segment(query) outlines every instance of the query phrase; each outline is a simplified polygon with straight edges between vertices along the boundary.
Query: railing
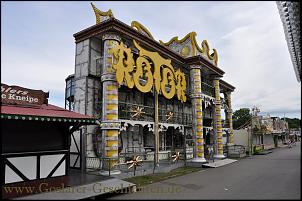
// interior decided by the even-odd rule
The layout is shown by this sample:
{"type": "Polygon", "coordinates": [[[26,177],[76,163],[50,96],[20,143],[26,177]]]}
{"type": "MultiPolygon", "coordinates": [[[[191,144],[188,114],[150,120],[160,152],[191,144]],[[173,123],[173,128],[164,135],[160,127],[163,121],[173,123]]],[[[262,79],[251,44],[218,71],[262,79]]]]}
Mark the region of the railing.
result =
{"type": "Polygon", "coordinates": [[[214,97],[215,97],[215,88],[212,86],[204,82],[201,82],[201,87],[202,93],[203,93],[209,96],[214,97]]]}
{"type": "Polygon", "coordinates": [[[119,102],[118,106],[119,114],[119,118],[122,119],[146,121],[154,121],[154,107],[142,105],[140,104],[127,103],[123,102],[119,102]],[[133,110],[138,107],[142,108],[142,115],[139,115],[135,116],[134,117],[135,113],[133,110]]]}
{"type": "MultiPolygon", "coordinates": [[[[136,152],[128,153],[130,152],[125,153],[121,153],[119,154],[119,158],[120,162],[124,162],[128,160],[130,160],[135,156],[140,156],[142,160],[147,161],[154,161],[154,151],[147,151],[143,152],[136,152]]],[[[161,151],[158,153],[159,159],[160,160],[169,160],[171,157],[171,151],[169,150],[165,150],[167,151],[161,151]]]]}
{"type": "Polygon", "coordinates": [[[244,154],[246,151],[244,146],[242,145],[233,145],[228,147],[228,151],[229,153],[233,153],[244,154]]]}
{"type": "MultiPolygon", "coordinates": [[[[145,170],[154,168],[154,152],[147,152],[145,153],[120,153],[118,158],[96,157],[86,157],[86,162],[88,172],[89,171],[94,171],[107,170],[110,176],[113,171],[116,170],[126,173],[145,170]],[[129,168],[131,164],[127,164],[127,161],[130,161],[134,159],[134,156],[139,156],[141,160],[140,165],[135,167],[135,171],[133,167],[129,168]]],[[[158,153],[159,161],[160,164],[165,164],[170,165],[178,162],[179,161],[186,161],[186,157],[188,159],[187,155],[182,152],[184,151],[180,151],[180,156],[176,161],[175,159],[176,151],[163,151],[165,152],[160,152],[158,153]]]]}
{"type": "Polygon", "coordinates": [[[87,157],[86,155],[86,168],[89,169],[101,169],[101,158],[99,157],[87,157]]]}
{"type": "Polygon", "coordinates": [[[98,171],[102,169],[103,170],[107,170],[110,177],[112,171],[120,169],[118,167],[119,162],[120,164],[119,158],[115,158],[101,157],[86,157],[86,167],[87,171],[98,171]]]}
{"type": "Polygon", "coordinates": [[[168,114],[172,111],[164,109],[160,109],[159,112],[159,122],[166,123],[180,124],[185,125],[191,125],[193,120],[193,115],[191,114],[179,112],[172,112],[172,115],[168,114]]]}
{"type": "MultiPolygon", "coordinates": [[[[127,103],[123,102],[119,102],[119,118],[121,119],[134,120],[145,121],[149,121],[153,122],[154,120],[154,107],[137,104],[127,103]],[[135,113],[134,111],[137,107],[142,108],[141,112],[142,111],[141,115],[136,115],[135,117],[135,113]]],[[[187,125],[191,125],[193,121],[193,115],[188,113],[178,112],[173,111],[165,109],[160,109],[159,107],[159,122],[165,123],[180,124],[187,125]]]]}
{"type": "Polygon", "coordinates": [[[139,153],[137,154],[142,153],[142,154],[147,153],[153,151],[154,151],[154,147],[150,147],[134,146],[129,146],[125,148],[125,153],[119,153],[122,154],[122,155],[126,153],[128,154],[139,153]]]}

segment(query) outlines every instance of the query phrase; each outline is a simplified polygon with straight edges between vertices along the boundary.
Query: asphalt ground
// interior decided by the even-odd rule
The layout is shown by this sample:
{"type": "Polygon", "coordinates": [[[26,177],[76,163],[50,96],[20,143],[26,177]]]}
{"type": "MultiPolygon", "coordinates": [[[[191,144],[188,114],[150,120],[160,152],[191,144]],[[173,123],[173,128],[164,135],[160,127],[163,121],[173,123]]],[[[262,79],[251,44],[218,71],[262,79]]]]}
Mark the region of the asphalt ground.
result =
{"type": "Polygon", "coordinates": [[[127,194],[120,194],[109,197],[109,199],[129,199],[133,200],[138,199],[213,199],[301,199],[301,143],[297,142],[293,148],[284,147],[273,149],[272,153],[265,155],[256,155],[238,160],[239,161],[217,168],[204,168],[197,172],[173,178],[163,181],[145,186],[138,192],[127,194]]]}

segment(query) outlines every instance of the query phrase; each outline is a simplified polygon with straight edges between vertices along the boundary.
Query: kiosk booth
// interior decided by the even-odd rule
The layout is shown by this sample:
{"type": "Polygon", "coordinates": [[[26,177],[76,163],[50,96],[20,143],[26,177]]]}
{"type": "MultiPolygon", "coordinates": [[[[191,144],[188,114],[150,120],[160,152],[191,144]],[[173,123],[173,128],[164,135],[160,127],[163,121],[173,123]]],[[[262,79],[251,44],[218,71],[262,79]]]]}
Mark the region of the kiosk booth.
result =
{"type": "Polygon", "coordinates": [[[49,93],[38,90],[27,89],[19,86],[9,86],[5,84],[1,84],[1,128],[2,152],[1,156],[2,190],[2,198],[12,198],[35,193],[39,193],[47,191],[57,187],[63,187],[67,185],[69,181],[69,161],[71,134],[76,130],[83,125],[91,125],[96,123],[93,117],[69,111],[54,105],[48,104],[49,93]]]}

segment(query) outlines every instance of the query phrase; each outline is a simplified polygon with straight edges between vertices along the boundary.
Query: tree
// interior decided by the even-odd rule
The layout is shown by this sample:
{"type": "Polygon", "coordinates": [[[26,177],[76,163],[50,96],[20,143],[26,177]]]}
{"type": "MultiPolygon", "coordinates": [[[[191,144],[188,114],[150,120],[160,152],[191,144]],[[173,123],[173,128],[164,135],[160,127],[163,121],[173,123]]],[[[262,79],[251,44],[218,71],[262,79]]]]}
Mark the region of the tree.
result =
{"type": "Polygon", "coordinates": [[[250,113],[250,109],[248,108],[242,108],[238,110],[236,110],[233,114],[233,128],[236,129],[248,122],[251,119],[252,115],[250,113]]]}
{"type": "MultiPolygon", "coordinates": [[[[300,128],[301,124],[301,120],[297,118],[285,118],[286,123],[287,122],[288,122],[289,128],[292,129],[296,129],[300,128]]],[[[283,119],[284,121],[284,118],[282,118],[283,119]]]]}

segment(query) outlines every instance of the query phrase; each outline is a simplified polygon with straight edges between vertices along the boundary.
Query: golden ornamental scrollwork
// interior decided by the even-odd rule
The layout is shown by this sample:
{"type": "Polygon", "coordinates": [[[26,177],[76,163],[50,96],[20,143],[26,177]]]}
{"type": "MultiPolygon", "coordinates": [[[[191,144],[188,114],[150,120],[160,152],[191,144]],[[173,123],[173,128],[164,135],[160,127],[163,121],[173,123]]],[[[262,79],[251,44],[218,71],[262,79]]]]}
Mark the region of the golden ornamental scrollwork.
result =
{"type": "Polygon", "coordinates": [[[176,78],[178,81],[176,87],[177,97],[179,100],[183,100],[183,102],[186,102],[186,98],[187,99],[185,95],[185,91],[187,83],[186,84],[185,74],[178,69],[175,74],[176,78]]]}
{"type": "Polygon", "coordinates": [[[100,23],[102,20],[103,22],[102,18],[114,18],[113,14],[111,9],[110,9],[106,12],[100,11],[92,2],[91,5],[95,14],[96,20],[96,24],[100,23]]]}
{"type": "Polygon", "coordinates": [[[117,63],[115,64],[113,64],[113,69],[117,70],[116,71],[116,76],[117,82],[121,85],[124,80],[129,88],[133,88],[134,87],[134,83],[132,75],[132,71],[134,70],[134,62],[133,55],[130,48],[126,48],[122,41],[120,44],[115,46],[114,48],[110,50],[110,53],[113,53],[113,55],[115,58],[119,58],[117,63]]]}
{"type": "Polygon", "coordinates": [[[138,57],[136,63],[137,66],[136,71],[133,75],[135,85],[139,91],[140,91],[145,93],[150,91],[153,85],[153,76],[151,70],[151,66],[149,62],[146,58],[142,57],[138,57]],[[144,80],[147,80],[145,84],[146,85],[142,85],[140,81],[141,78],[147,78],[144,80]],[[144,72],[145,70],[145,74],[144,72]]]}
{"type": "Polygon", "coordinates": [[[153,39],[154,39],[152,35],[148,29],[140,23],[136,21],[132,21],[131,23],[131,27],[134,28],[136,28],[138,32],[142,32],[149,37],[153,39]]]}
{"type": "Polygon", "coordinates": [[[176,36],[171,39],[166,43],[164,43],[164,42],[160,40],[160,42],[159,40],[160,44],[167,46],[168,46],[174,42],[178,43],[178,44],[182,43],[188,39],[188,38],[192,39],[190,40],[193,41],[196,35],[196,32],[191,32],[189,33],[184,37],[180,40],[179,41],[178,36],[176,36]]]}
{"type": "Polygon", "coordinates": [[[201,44],[202,48],[202,52],[205,52],[207,55],[209,59],[214,61],[217,66],[218,63],[218,57],[216,49],[213,49],[213,53],[211,55],[210,52],[209,46],[207,40],[203,40],[201,44]]]}
{"type": "Polygon", "coordinates": [[[175,94],[175,84],[174,77],[175,79],[174,69],[172,69],[168,67],[169,68],[163,68],[163,73],[162,71],[163,78],[161,84],[161,91],[164,96],[168,99],[171,99],[175,94]],[[166,87],[170,87],[170,90],[168,91],[167,92],[166,87]]]}
{"type": "MultiPolygon", "coordinates": [[[[192,56],[196,56],[197,55],[197,51],[201,53],[206,55],[209,59],[214,61],[215,65],[219,64],[218,63],[218,57],[217,50],[215,49],[213,49],[213,53],[210,54],[210,51],[209,46],[207,40],[203,40],[200,47],[196,41],[196,32],[189,32],[185,37],[180,40],[179,40],[177,36],[176,36],[171,39],[166,43],[160,40],[159,43],[165,46],[169,46],[174,42],[178,44],[185,42],[189,37],[191,42],[192,48],[192,56]]],[[[181,50],[181,55],[187,57],[185,56],[189,56],[189,51],[188,46],[184,46],[181,50]]]]}
{"type": "Polygon", "coordinates": [[[156,52],[152,52],[144,49],[133,39],[133,44],[139,51],[139,57],[134,62],[133,55],[131,49],[126,47],[122,42],[114,47],[111,52],[117,61],[113,63],[113,67],[116,71],[116,78],[117,82],[121,85],[125,80],[125,84],[130,88],[136,87],[140,91],[144,93],[150,92],[153,86],[157,93],[162,93],[165,98],[170,99],[174,97],[175,93],[177,94],[177,98],[183,102],[186,102],[185,89],[186,91],[186,81],[185,74],[179,69],[175,72],[170,59],[165,59],[156,52]]]}

